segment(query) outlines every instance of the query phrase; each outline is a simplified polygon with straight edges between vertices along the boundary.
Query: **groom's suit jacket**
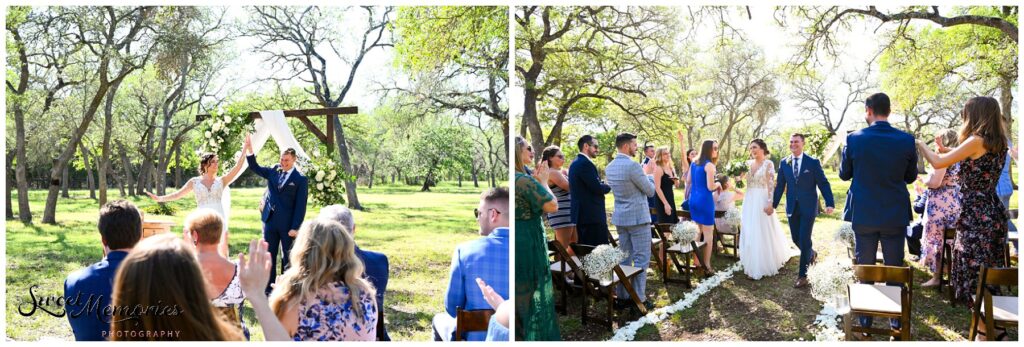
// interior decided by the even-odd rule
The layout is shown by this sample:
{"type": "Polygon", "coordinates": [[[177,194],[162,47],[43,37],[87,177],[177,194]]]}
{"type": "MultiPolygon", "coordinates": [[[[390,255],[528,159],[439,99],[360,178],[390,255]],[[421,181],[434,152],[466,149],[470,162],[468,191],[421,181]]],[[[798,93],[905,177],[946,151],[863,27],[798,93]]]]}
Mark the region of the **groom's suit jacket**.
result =
{"type": "Polygon", "coordinates": [[[261,219],[265,224],[265,230],[273,230],[286,235],[289,230],[298,230],[305,218],[308,192],[308,180],[296,169],[290,174],[282,187],[278,188],[278,182],[284,173],[280,169],[280,165],[276,164],[270,168],[260,166],[253,155],[249,155],[247,161],[250,169],[258,175],[266,179],[268,187],[268,193],[264,198],[264,207],[262,212],[261,219]]]}
{"type": "Polygon", "coordinates": [[[818,160],[803,152],[799,167],[800,171],[799,176],[795,176],[793,172],[793,156],[791,155],[783,159],[780,163],[773,198],[773,207],[778,207],[784,191],[787,199],[786,210],[787,216],[791,216],[799,209],[800,215],[815,217],[818,213],[818,190],[820,190],[827,207],[835,207],[833,196],[830,185],[818,160]]]}
{"type": "Polygon", "coordinates": [[[847,142],[842,154],[839,176],[844,181],[852,179],[844,219],[856,225],[880,228],[904,228],[909,225],[912,216],[909,192],[906,185],[915,182],[917,175],[917,153],[913,136],[892,127],[888,122],[876,121],[873,125],[848,135],[847,142]]]}

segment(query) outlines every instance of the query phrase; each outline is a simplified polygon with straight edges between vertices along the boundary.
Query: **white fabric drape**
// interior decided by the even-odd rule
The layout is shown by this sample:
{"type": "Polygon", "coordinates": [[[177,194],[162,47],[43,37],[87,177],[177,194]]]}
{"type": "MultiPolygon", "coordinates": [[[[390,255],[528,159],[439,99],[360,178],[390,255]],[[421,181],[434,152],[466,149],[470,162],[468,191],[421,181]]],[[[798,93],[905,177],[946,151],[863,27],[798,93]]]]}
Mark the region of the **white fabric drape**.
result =
{"type": "MultiPolygon", "coordinates": [[[[274,142],[278,145],[279,152],[283,152],[286,148],[293,148],[299,158],[310,158],[306,153],[294,136],[288,125],[282,110],[271,110],[267,111],[260,111],[261,118],[255,120],[254,124],[255,128],[251,138],[253,149],[253,153],[259,153],[269,138],[273,138],[274,142]]],[[[225,221],[229,220],[231,205],[230,184],[234,181],[225,186],[222,196],[222,202],[225,221]]],[[[243,158],[242,167],[242,171],[246,170],[248,166],[247,162],[243,158]]],[[[237,151],[234,156],[237,158],[239,154],[237,151]]],[[[241,175],[235,177],[236,181],[241,175]]],[[[296,164],[296,170],[300,169],[296,164]]]]}

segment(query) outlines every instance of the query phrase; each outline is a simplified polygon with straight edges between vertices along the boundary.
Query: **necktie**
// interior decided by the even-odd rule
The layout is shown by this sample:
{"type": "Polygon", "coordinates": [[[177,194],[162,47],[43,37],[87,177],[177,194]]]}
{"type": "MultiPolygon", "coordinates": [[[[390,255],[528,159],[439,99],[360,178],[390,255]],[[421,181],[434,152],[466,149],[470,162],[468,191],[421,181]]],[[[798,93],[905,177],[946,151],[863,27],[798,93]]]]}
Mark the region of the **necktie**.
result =
{"type": "Polygon", "coordinates": [[[279,180],[278,185],[279,189],[282,188],[286,180],[288,172],[282,172],[279,176],[279,180]]]}
{"type": "Polygon", "coordinates": [[[799,157],[795,158],[794,159],[794,170],[793,172],[795,180],[798,180],[799,176],[799,165],[800,165],[799,161],[799,157]]]}

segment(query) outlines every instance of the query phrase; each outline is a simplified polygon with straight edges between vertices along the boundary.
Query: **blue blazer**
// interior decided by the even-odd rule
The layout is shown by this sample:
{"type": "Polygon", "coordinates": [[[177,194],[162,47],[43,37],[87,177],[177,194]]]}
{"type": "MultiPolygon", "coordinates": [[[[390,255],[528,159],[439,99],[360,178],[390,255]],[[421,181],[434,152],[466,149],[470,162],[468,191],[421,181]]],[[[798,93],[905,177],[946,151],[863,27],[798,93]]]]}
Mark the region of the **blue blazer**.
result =
{"type": "Polygon", "coordinates": [[[294,170],[285,183],[283,187],[279,189],[277,184],[280,176],[285,173],[279,171],[281,165],[277,164],[269,168],[260,166],[252,154],[247,159],[249,169],[267,180],[268,193],[264,198],[264,207],[261,217],[265,230],[273,230],[286,235],[289,230],[295,230],[299,229],[305,217],[308,194],[308,180],[298,170],[294,170]]]}
{"type": "Polygon", "coordinates": [[[816,192],[820,191],[825,200],[826,207],[836,207],[830,185],[818,160],[803,152],[800,165],[799,177],[793,175],[792,155],[785,158],[780,162],[773,198],[773,207],[778,207],[784,191],[787,199],[786,212],[787,216],[792,216],[798,206],[801,215],[814,217],[818,215],[818,196],[816,192]]]}
{"type": "Polygon", "coordinates": [[[127,252],[117,251],[112,251],[102,260],[87,267],[71,273],[64,282],[64,293],[67,316],[75,337],[76,341],[104,341],[108,339],[103,332],[109,332],[112,317],[108,315],[104,316],[102,311],[113,302],[111,297],[114,278],[119,266],[128,254],[127,252]]]}
{"type": "Polygon", "coordinates": [[[853,179],[848,195],[844,220],[849,221],[856,225],[880,228],[904,228],[909,225],[912,215],[909,191],[906,185],[915,182],[917,175],[917,155],[914,136],[894,128],[888,122],[878,121],[872,125],[848,135],[846,145],[843,151],[839,174],[840,178],[845,181],[853,179]]]}
{"type": "MultiPolygon", "coordinates": [[[[378,252],[363,250],[357,246],[355,249],[356,256],[364,263],[366,277],[376,289],[376,298],[378,310],[383,312],[384,308],[384,298],[389,277],[389,264],[387,256],[378,252]]],[[[383,332],[377,331],[385,337],[384,341],[390,341],[390,337],[387,333],[384,323],[377,326],[385,328],[383,332]]]]}
{"type": "Polygon", "coordinates": [[[570,187],[570,203],[571,208],[570,217],[572,223],[577,224],[607,223],[604,195],[611,191],[610,186],[602,182],[597,169],[591,160],[581,153],[577,157],[569,167],[568,180],[570,187]]]}

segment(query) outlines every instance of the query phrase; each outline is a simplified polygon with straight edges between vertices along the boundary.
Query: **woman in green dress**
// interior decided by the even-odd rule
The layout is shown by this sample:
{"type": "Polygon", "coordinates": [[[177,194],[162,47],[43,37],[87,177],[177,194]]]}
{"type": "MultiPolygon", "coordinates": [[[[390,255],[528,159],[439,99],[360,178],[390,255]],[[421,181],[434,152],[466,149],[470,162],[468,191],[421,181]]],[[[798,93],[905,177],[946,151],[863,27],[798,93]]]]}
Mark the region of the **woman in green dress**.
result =
{"type": "Polygon", "coordinates": [[[517,136],[515,156],[515,228],[516,232],[515,249],[515,271],[516,275],[515,292],[517,322],[515,331],[516,341],[548,341],[561,340],[554,303],[554,294],[547,256],[547,249],[545,233],[541,218],[543,214],[558,210],[557,202],[548,187],[548,163],[540,163],[531,175],[525,173],[524,167],[529,158],[525,139],[517,136]]]}

